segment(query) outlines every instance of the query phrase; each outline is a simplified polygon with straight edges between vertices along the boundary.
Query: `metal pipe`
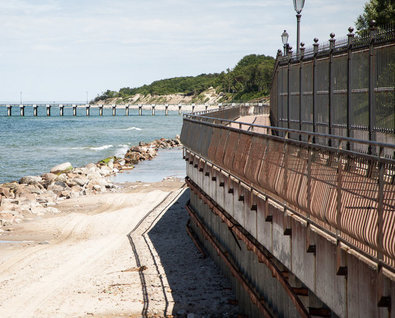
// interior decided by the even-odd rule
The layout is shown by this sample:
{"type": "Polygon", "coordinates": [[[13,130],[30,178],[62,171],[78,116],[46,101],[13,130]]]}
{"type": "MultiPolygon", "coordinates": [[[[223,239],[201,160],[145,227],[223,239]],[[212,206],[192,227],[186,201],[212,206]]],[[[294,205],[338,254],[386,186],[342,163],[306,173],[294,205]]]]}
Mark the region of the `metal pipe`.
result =
{"type": "Polygon", "coordinates": [[[297,56],[299,59],[300,48],[299,50],[300,44],[300,25],[301,15],[299,12],[296,16],[297,20],[297,41],[296,45],[297,49],[297,56]]]}

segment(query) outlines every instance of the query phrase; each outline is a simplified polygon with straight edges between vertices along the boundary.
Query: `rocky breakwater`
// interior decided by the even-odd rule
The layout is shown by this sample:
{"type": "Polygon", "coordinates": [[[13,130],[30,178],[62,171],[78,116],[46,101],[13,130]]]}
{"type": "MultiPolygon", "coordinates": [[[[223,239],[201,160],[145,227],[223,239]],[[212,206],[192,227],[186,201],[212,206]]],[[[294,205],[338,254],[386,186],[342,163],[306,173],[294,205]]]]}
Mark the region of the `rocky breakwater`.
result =
{"type": "Polygon", "coordinates": [[[161,139],[148,143],[140,142],[138,146],[134,146],[129,149],[123,158],[113,157],[102,160],[97,163],[91,163],[83,167],[73,168],[71,164],[67,162],[54,167],[49,172],[39,176],[26,176],[17,181],[0,184],[0,233],[4,228],[13,224],[22,222],[24,218],[28,217],[59,213],[56,204],[60,201],[85,195],[93,194],[110,191],[116,191],[117,186],[112,183],[110,179],[111,176],[123,170],[130,170],[141,161],[153,159],[157,154],[158,150],[179,147],[181,144],[178,136],[174,139],[161,139]]]}

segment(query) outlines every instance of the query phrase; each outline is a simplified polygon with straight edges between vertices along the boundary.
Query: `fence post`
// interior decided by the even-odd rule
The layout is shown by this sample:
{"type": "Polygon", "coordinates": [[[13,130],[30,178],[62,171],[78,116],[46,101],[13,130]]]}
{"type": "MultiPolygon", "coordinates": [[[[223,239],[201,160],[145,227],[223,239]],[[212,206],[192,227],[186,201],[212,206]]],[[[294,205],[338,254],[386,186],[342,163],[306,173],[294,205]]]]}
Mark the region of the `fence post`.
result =
{"type": "Polygon", "coordinates": [[[287,127],[289,130],[290,126],[290,65],[292,58],[292,48],[290,45],[288,48],[288,59],[287,78],[287,127]]]}
{"type": "MultiPolygon", "coordinates": [[[[302,41],[300,44],[300,59],[299,78],[299,129],[301,132],[302,128],[302,91],[303,93],[302,84],[302,77],[303,63],[304,53],[305,51],[304,44],[302,41]]],[[[303,135],[299,134],[299,140],[302,140],[302,136],[303,135]]]]}
{"type": "MultiPolygon", "coordinates": [[[[333,115],[333,73],[332,69],[333,59],[333,52],[335,45],[335,34],[331,32],[329,43],[330,41],[329,62],[329,74],[328,79],[329,77],[328,94],[328,134],[332,136],[333,115]]],[[[331,146],[332,141],[330,137],[327,145],[331,146]]]]}
{"type": "MultiPolygon", "coordinates": [[[[347,36],[348,36],[348,48],[347,69],[347,122],[347,137],[351,137],[352,114],[351,103],[352,89],[351,85],[352,67],[352,44],[354,36],[353,32],[354,28],[350,27],[348,29],[349,32],[347,36]]],[[[350,144],[348,140],[347,145],[347,150],[350,150],[350,144]]]]}
{"type": "MultiPolygon", "coordinates": [[[[317,87],[316,72],[317,57],[319,44],[318,43],[318,38],[314,38],[314,42],[313,46],[314,50],[313,69],[313,132],[316,132],[316,117],[317,99],[317,87]]],[[[313,138],[313,143],[315,143],[315,135],[313,138]]]]}
{"type": "Polygon", "coordinates": [[[384,155],[384,149],[381,145],[379,152],[379,159],[378,166],[379,170],[378,183],[378,195],[377,202],[378,200],[377,211],[377,217],[378,215],[377,224],[378,229],[377,236],[377,257],[380,263],[383,261],[383,227],[384,223],[383,216],[384,207],[383,209],[384,193],[384,172],[385,167],[384,163],[380,160],[384,155]]]}
{"type": "MultiPolygon", "coordinates": [[[[375,80],[376,76],[374,53],[374,43],[376,31],[375,25],[375,21],[373,19],[370,24],[370,34],[369,57],[369,113],[369,125],[368,123],[369,131],[369,141],[375,141],[375,135],[374,130],[376,123],[376,114],[374,94],[375,80]]],[[[373,153],[372,152],[372,148],[373,147],[369,146],[369,154],[373,153]]]]}

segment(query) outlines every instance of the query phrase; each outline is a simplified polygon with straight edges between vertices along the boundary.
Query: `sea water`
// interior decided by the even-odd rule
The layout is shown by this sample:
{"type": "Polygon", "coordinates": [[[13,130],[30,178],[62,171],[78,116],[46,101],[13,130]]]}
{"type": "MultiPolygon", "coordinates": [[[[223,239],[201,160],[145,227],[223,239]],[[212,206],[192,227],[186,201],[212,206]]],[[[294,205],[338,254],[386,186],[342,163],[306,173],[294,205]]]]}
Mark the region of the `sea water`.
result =
{"type": "MultiPolygon", "coordinates": [[[[85,116],[85,108],[78,109],[77,117],[72,116],[72,108],[65,108],[65,116],[60,117],[58,107],[52,107],[51,116],[46,118],[45,107],[39,107],[38,117],[33,117],[31,107],[25,107],[25,117],[19,116],[19,107],[13,107],[13,115],[8,118],[6,107],[0,107],[0,183],[17,180],[26,175],[40,175],[49,171],[51,167],[64,162],[70,162],[74,167],[83,166],[91,162],[96,162],[110,156],[123,156],[130,147],[141,141],[148,142],[161,138],[173,138],[181,132],[182,118],[177,112],[169,112],[169,116],[165,116],[164,111],[156,111],[156,116],[152,116],[150,110],[143,110],[143,116],[138,116],[138,110],[130,110],[130,116],[125,116],[124,109],[117,109],[117,116],[112,116],[112,109],[104,109],[104,116],[98,116],[98,109],[91,109],[91,116],[85,116]]],[[[138,172],[141,179],[141,173],[152,173],[155,169],[164,177],[179,174],[180,168],[184,166],[181,151],[171,151],[167,154],[161,151],[158,158],[149,163],[149,167],[146,172],[138,172]],[[178,167],[173,166],[178,163],[178,167]]],[[[122,178],[121,182],[128,181],[122,178]]]]}

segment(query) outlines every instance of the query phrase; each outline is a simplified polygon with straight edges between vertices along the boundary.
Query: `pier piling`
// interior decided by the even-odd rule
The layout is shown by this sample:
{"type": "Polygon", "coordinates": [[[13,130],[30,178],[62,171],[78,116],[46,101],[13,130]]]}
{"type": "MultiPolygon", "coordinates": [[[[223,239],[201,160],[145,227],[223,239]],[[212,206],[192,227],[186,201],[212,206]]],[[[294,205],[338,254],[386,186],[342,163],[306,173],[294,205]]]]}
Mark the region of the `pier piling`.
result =
{"type": "Polygon", "coordinates": [[[59,114],[60,116],[64,116],[64,105],[60,104],[59,107],[59,114]]]}
{"type": "Polygon", "coordinates": [[[33,116],[37,117],[38,113],[38,106],[37,105],[33,105],[33,116]]]}
{"type": "Polygon", "coordinates": [[[77,105],[72,105],[73,111],[73,116],[77,116],[77,105]]]}
{"type": "Polygon", "coordinates": [[[116,116],[116,106],[114,103],[112,106],[112,116],[116,116]]]}
{"type": "Polygon", "coordinates": [[[12,116],[12,106],[11,105],[7,105],[7,114],[8,116],[12,116]]]}
{"type": "Polygon", "coordinates": [[[20,105],[20,116],[23,117],[24,117],[25,113],[25,106],[24,105],[20,105]]]}
{"type": "Polygon", "coordinates": [[[46,107],[46,112],[48,117],[51,116],[51,105],[47,104],[46,107]]]}

